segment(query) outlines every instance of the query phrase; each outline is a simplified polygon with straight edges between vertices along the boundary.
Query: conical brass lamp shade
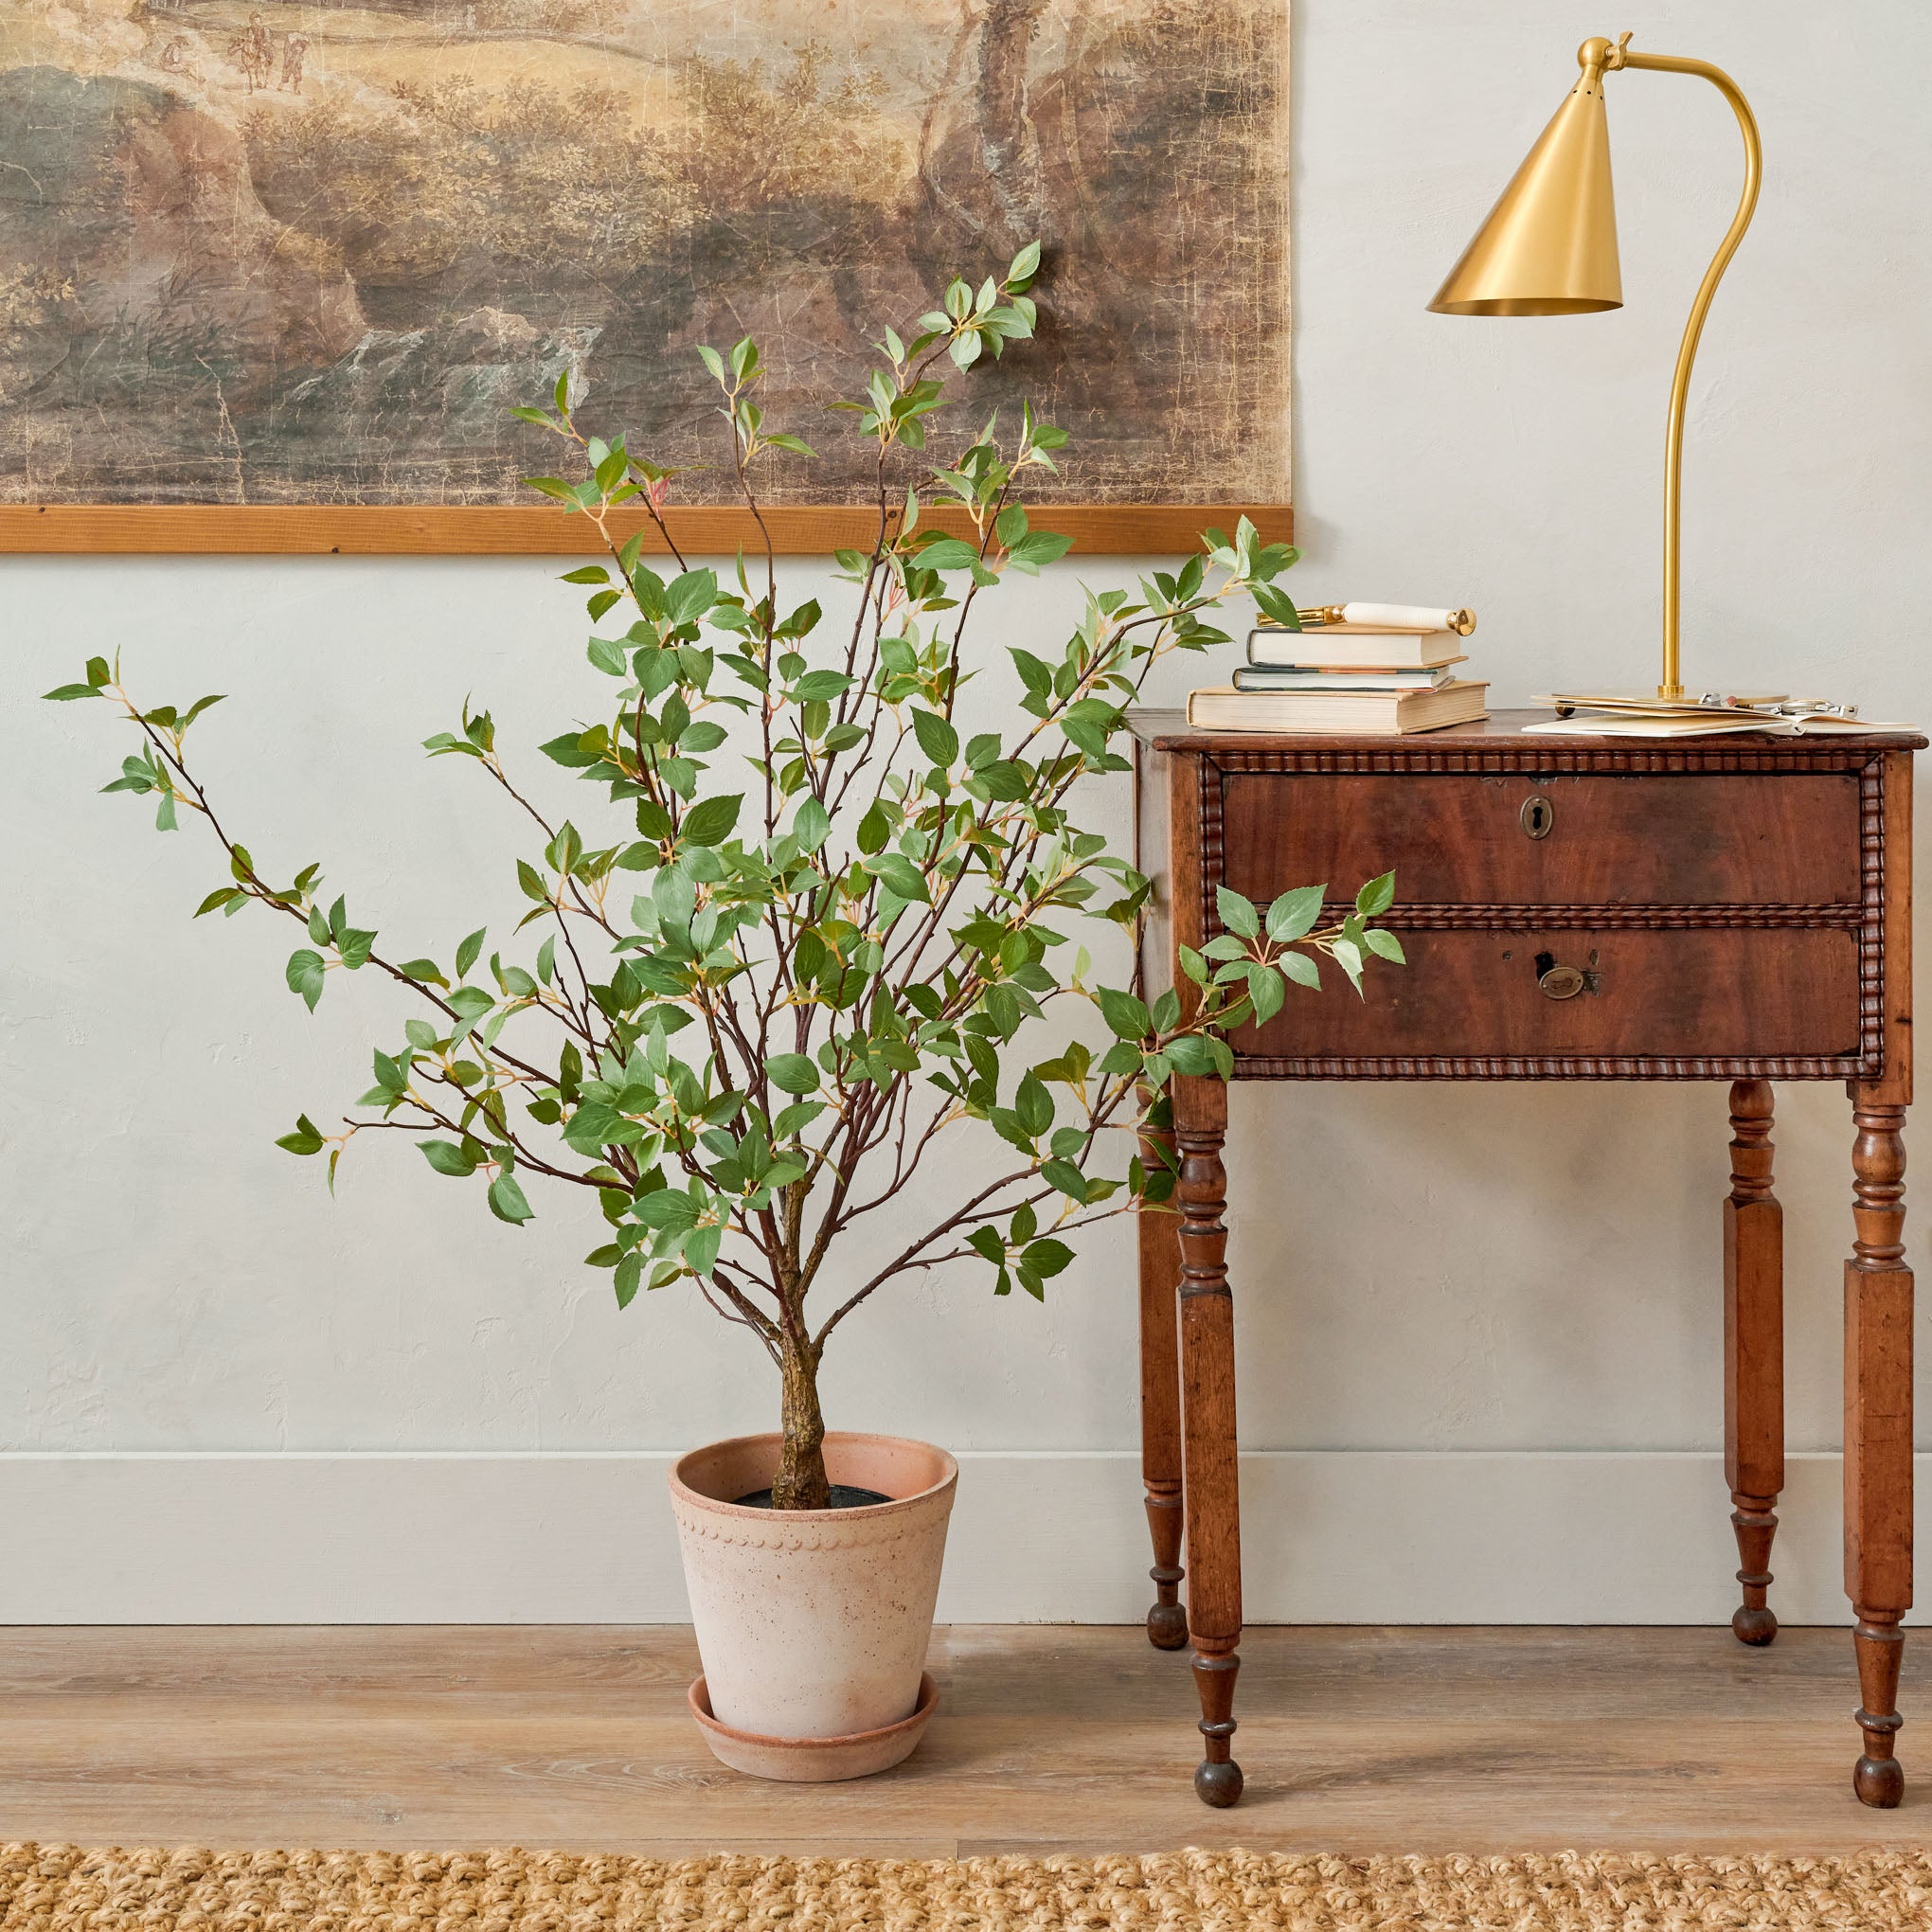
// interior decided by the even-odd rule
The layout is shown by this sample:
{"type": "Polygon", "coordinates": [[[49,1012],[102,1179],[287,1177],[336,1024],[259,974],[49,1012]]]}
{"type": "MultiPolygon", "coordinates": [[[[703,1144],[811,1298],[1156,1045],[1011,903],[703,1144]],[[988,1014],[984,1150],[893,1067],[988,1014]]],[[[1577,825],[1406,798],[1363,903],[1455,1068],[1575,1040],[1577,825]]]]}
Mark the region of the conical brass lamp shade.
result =
{"type": "Polygon", "coordinates": [[[1587,65],[1575,87],[1554,116],[1428,307],[1437,313],[1512,316],[1583,313],[1619,308],[1622,302],[1602,72],[1587,65]]]}

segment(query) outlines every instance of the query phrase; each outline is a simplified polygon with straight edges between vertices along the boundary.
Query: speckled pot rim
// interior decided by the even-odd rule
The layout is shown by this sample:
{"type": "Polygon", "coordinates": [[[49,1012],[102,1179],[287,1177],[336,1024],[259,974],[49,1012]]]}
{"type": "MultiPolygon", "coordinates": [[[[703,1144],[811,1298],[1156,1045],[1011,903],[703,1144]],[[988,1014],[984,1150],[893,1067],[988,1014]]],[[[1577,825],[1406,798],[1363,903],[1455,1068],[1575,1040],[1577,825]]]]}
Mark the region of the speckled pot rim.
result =
{"type": "Polygon", "coordinates": [[[739,1504],[708,1496],[684,1481],[684,1471],[696,1458],[751,1443],[778,1443],[783,1440],[778,1432],[760,1432],[705,1444],[684,1453],[671,1467],[669,1479],[671,1495],[695,1510],[755,1522],[772,1523],[776,1520],[803,1526],[832,1523],[859,1524],[879,1520],[911,1508],[957,1483],[958,1466],[951,1453],[920,1440],[868,1432],[828,1431],[825,1440],[827,1448],[860,1442],[908,1449],[937,1458],[944,1468],[939,1479],[921,1491],[881,1504],[836,1510],[776,1512],[767,1508],[739,1504]]]}

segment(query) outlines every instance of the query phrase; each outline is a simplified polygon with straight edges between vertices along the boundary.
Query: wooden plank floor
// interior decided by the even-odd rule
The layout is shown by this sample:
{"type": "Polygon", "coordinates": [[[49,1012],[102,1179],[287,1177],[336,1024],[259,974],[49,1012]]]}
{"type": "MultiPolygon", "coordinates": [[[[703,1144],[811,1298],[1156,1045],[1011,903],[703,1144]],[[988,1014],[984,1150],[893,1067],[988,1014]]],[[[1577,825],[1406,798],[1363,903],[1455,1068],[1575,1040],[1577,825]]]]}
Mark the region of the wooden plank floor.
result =
{"type": "MultiPolygon", "coordinates": [[[[1768,1652],[1746,1652],[1724,1630],[1263,1628],[1247,1634],[1237,1709],[1248,1796],[1233,1813],[1208,1812],[1191,1796],[1195,1707],[1185,1656],[1154,1653],[1134,1628],[983,1626],[939,1632],[931,1656],[944,1702],[919,1754],[897,1772],[850,1784],[786,1787],[739,1778],[707,1756],[683,1708],[696,1650],[684,1629],[396,1627],[0,1630],[0,1838],[235,1847],[453,1848],[506,1845],[671,1855],[710,1849],[933,1857],[999,1851],[1142,1852],[1191,1845],[1353,1852],[1588,1849],[1826,1852],[1925,1841],[1932,1833],[1932,1743],[1919,1755],[1910,1723],[1902,1741],[1911,1783],[1902,1811],[1871,1813],[1851,1797],[1856,1688],[1846,1632],[1788,1629],[1768,1652]]],[[[1908,1654],[1905,1711],[1921,1706],[1908,1654]]]]}

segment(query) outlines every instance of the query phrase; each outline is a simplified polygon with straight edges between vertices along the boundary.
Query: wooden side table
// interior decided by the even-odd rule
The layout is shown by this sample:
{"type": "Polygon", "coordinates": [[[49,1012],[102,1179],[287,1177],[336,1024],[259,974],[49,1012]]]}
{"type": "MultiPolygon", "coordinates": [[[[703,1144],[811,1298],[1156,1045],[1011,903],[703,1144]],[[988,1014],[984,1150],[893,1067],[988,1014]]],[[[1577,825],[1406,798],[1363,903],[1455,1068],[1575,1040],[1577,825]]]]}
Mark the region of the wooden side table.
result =
{"type": "MultiPolygon", "coordinates": [[[[1261,905],[1285,889],[1328,881],[1340,915],[1359,883],[1393,867],[1398,897],[1385,922],[1402,936],[1409,965],[1371,972],[1366,996],[1296,992],[1273,1021],[1234,1037],[1237,1080],[1729,1080],[1733,1186],[1724,1207],[1726,1470],[1742,1563],[1735,1635],[1748,1645],[1773,1640],[1769,1560],[1783,1477],[1781,1210],[1772,1192],[1772,1080],[1843,1080],[1852,1101],[1853,1245],[1845,1268],[1845,1568],[1862,1700],[1854,1790],[1867,1805],[1897,1806],[1905,1781],[1894,1751],[1904,1614],[1912,1601],[1912,1274],[1903,1259],[1903,1119],[1911,1096],[1911,754],[1928,742],[1913,733],[1795,740],[1751,735],[1662,743],[1523,733],[1537,712],[1404,739],[1191,732],[1176,713],[1136,717],[1139,864],[1158,881],[1142,967],[1150,997],[1177,979],[1174,948],[1216,936],[1216,887],[1224,883],[1261,905]]],[[[1143,1466],[1157,1594],[1147,1626],[1156,1647],[1192,1646],[1207,1751],[1194,1783],[1208,1804],[1234,1804],[1243,1782],[1230,1744],[1242,1621],[1233,1313],[1225,1252],[1226,1087],[1214,1079],[1174,1082],[1179,1210],[1139,1217],[1143,1466]]]]}

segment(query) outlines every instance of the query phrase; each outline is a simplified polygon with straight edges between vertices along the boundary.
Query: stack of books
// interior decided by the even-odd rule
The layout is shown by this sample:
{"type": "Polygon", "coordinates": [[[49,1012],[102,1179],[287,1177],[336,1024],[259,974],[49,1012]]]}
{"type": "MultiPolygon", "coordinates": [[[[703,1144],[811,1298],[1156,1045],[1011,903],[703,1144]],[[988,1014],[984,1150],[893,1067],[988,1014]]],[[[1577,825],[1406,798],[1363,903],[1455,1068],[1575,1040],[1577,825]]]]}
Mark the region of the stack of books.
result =
{"type": "Polygon", "coordinates": [[[1246,666],[1236,671],[1232,688],[1198,690],[1190,695],[1189,723],[1198,728],[1253,732],[1407,735],[1484,719],[1487,684],[1458,677],[1455,668],[1466,661],[1458,633],[1343,621],[1297,631],[1265,624],[1248,634],[1246,666]]]}

